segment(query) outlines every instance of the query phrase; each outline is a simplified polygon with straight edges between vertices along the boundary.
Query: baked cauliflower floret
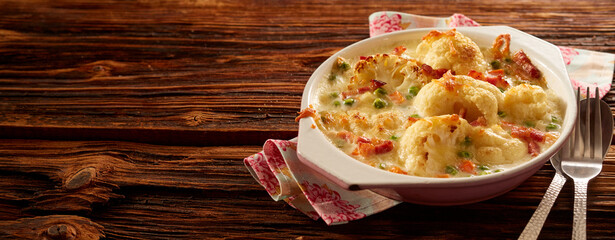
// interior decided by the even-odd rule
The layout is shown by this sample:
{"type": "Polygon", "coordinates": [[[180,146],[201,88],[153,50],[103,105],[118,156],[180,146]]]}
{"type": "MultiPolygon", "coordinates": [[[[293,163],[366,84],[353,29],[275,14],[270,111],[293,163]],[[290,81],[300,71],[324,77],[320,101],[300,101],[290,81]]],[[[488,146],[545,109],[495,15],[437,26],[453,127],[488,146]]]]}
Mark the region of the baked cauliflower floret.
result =
{"type": "Polygon", "coordinates": [[[445,32],[433,31],[423,37],[422,41],[417,47],[416,52],[420,61],[429,65],[435,69],[442,68],[453,70],[456,73],[466,75],[472,70],[483,72],[488,70],[488,65],[479,47],[470,39],[453,29],[445,32]]]}
{"type": "Polygon", "coordinates": [[[559,110],[563,108],[561,100],[554,94],[550,90],[546,91],[542,88],[538,86],[527,84],[521,84],[511,88],[506,92],[501,109],[506,116],[504,120],[522,125],[526,125],[538,128],[539,129],[545,129],[547,125],[554,124],[553,121],[559,119],[563,119],[562,112],[559,110]]]}
{"type": "Polygon", "coordinates": [[[455,166],[459,160],[458,154],[460,144],[472,130],[472,126],[465,120],[456,115],[441,115],[443,116],[430,117],[418,120],[406,129],[405,133],[400,140],[400,146],[398,151],[401,163],[400,163],[410,175],[433,177],[444,174],[447,166],[455,166]]]}
{"type": "Polygon", "coordinates": [[[357,135],[371,138],[374,137],[384,139],[388,139],[397,133],[398,129],[403,123],[404,118],[401,112],[394,110],[396,111],[391,111],[381,112],[377,114],[366,114],[359,111],[337,112],[322,112],[318,115],[322,116],[318,122],[320,127],[330,132],[351,132],[357,135]]]}
{"type": "Polygon", "coordinates": [[[449,72],[441,78],[426,85],[419,91],[414,101],[414,105],[422,116],[434,116],[446,114],[459,114],[468,121],[472,122],[482,117],[486,120],[487,125],[495,124],[499,121],[498,116],[498,106],[503,100],[503,94],[494,86],[486,82],[478,80],[468,76],[460,75],[453,76],[449,72]]]}
{"type": "Polygon", "coordinates": [[[369,85],[373,79],[387,83],[382,87],[388,92],[394,92],[399,85],[423,85],[432,79],[421,74],[420,69],[415,60],[410,60],[396,55],[382,54],[377,54],[358,61],[354,69],[354,77],[351,78],[349,88],[358,88],[369,85]]]}

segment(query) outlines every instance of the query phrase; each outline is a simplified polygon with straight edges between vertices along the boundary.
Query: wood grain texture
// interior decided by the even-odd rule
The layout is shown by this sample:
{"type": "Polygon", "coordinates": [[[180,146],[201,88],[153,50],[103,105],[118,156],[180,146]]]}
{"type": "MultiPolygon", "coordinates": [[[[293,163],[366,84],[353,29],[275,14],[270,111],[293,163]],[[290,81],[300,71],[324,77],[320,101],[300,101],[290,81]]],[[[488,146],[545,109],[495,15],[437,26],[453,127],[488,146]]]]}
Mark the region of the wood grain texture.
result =
{"type": "MultiPolygon", "coordinates": [[[[370,217],[344,225],[327,226],[321,221],[314,221],[282,202],[274,202],[243,166],[242,159],[258,151],[267,138],[288,139],[297,135],[296,113],[299,109],[303,88],[312,72],[328,57],[349,44],[368,37],[368,15],[376,11],[389,10],[441,17],[462,13],[484,25],[509,25],[558,45],[615,53],[615,2],[609,0],[589,1],[526,0],[495,4],[488,0],[346,1],[178,0],[97,0],[0,0],[0,174],[0,239],[366,239],[516,239],[539,203],[554,173],[549,163],[517,188],[502,196],[480,203],[450,207],[433,207],[405,203],[370,217]]],[[[615,146],[611,146],[601,174],[589,184],[587,225],[589,239],[611,239],[615,234],[615,146]]],[[[562,191],[542,231],[541,239],[570,239],[572,224],[572,185],[569,181],[562,191]]],[[[604,97],[615,113],[615,90],[604,97]]]]}
{"type": "MultiPolygon", "coordinates": [[[[13,226],[0,232],[12,236],[32,226],[38,226],[35,215],[60,212],[82,215],[108,237],[121,239],[210,238],[293,238],[298,237],[317,238],[354,239],[367,236],[394,238],[404,238],[404,236],[462,238],[486,238],[493,236],[516,238],[540,201],[554,172],[550,166],[546,165],[518,188],[502,196],[481,203],[452,207],[434,207],[411,204],[403,204],[381,213],[347,225],[326,227],[322,221],[314,221],[282,202],[274,202],[250,176],[240,160],[244,156],[259,150],[259,146],[247,147],[193,147],[163,146],[124,142],[93,141],[75,142],[32,140],[7,140],[0,143],[0,169],[4,169],[0,197],[0,226],[13,226]],[[94,181],[109,183],[105,186],[90,184],[82,187],[81,192],[98,192],[97,196],[105,196],[103,189],[108,186],[115,198],[89,203],[90,196],[66,189],[66,175],[64,169],[77,169],[87,165],[97,169],[94,181]],[[62,208],[58,209],[57,200],[62,200],[62,208]]],[[[611,236],[615,224],[612,220],[615,210],[615,188],[612,183],[615,176],[615,146],[612,146],[605,162],[603,172],[589,185],[588,224],[588,236],[597,238],[611,236]]],[[[558,199],[543,231],[543,235],[553,238],[566,238],[570,236],[573,197],[572,184],[568,183],[558,199]]],[[[36,228],[46,230],[49,226],[36,228]]]]}
{"type": "Polygon", "coordinates": [[[525,1],[493,5],[491,1],[455,1],[455,5],[442,1],[369,1],[357,4],[353,1],[337,1],[331,2],[309,1],[270,2],[266,1],[100,1],[70,0],[56,1],[25,1],[3,1],[0,27],[0,136],[11,138],[30,138],[98,140],[122,140],[168,144],[216,145],[259,144],[268,138],[289,138],[296,134],[297,126],[293,120],[299,108],[303,86],[317,66],[336,51],[354,42],[368,37],[367,16],[373,12],[387,9],[441,17],[461,12],[485,25],[510,25],[558,45],[615,53],[615,23],[612,18],[615,8],[610,1],[525,1]],[[225,138],[213,141],[222,132],[225,138]]]}

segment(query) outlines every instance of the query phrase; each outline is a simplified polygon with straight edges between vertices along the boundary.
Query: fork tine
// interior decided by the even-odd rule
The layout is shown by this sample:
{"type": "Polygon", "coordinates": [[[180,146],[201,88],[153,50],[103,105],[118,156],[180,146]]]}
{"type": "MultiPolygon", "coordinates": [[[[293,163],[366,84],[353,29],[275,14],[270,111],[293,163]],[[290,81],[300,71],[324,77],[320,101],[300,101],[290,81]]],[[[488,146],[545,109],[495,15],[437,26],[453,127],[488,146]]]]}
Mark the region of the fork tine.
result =
{"type": "Polygon", "coordinates": [[[594,105],[595,106],[591,109],[595,112],[594,115],[594,119],[593,123],[594,127],[593,138],[594,138],[592,159],[593,158],[602,158],[603,155],[602,150],[602,130],[601,125],[602,127],[601,121],[602,117],[601,116],[601,104],[599,96],[599,90],[596,86],[595,90],[594,105]]]}
{"type": "Polygon", "coordinates": [[[584,157],[590,157],[591,147],[590,143],[591,143],[592,132],[591,131],[591,115],[592,111],[591,106],[591,94],[590,89],[588,86],[586,89],[586,98],[585,109],[586,109],[584,117],[585,117],[584,135],[583,139],[584,147],[582,152],[584,157]]]}
{"type": "Polygon", "coordinates": [[[580,104],[581,106],[580,97],[580,88],[581,87],[577,88],[577,117],[575,125],[574,136],[571,146],[575,146],[572,148],[570,148],[570,155],[568,156],[573,156],[582,157],[583,153],[584,152],[580,150],[584,148],[583,147],[581,140],[581,127],[580,123],[581,121],[581,117],[580,104]],[[573,150],[576,149],[576,151],[573,150]]]}

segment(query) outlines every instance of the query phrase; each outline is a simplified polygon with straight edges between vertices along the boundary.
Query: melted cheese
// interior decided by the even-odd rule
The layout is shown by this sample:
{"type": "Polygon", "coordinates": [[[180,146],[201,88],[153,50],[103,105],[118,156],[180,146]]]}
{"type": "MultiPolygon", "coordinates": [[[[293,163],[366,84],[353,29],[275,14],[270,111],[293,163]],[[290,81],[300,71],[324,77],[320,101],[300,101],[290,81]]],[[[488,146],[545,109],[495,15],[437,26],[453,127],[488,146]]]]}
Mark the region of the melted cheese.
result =
{"type": "Polygon", "coordinates": [[[402,54],[394,55],[394,46],[373,55],[348,59],[338,59],[330,74],[321,81],[318,89],[319,103],[314,105],[318,113],[317,125],[336,146],[353,158],[375,167],[394,172],[427,177],[456,177],[482,175],[500,171],[530,160],[535,152],[527,146],[536,139],[513,137],[509,128],[512,125],[547,135],[536,144],[543,150],[549,147],[559,135],[558,121],[563,118],[563,103],[551,90],[543,87],[544,79],[532,80],[518,79],[519,74],[508,73],[496,83],[471,75],[472,72],[487,75],[495,68],[486,62],[499,61],[508,69],[515,69],[514,63],[492,58],[487,49],[484,54],[472,40],[455,31],[430,33],[417,45],[406,45],[407,51],[402,54]],[[443,71],[452,70],[442,76],[443,71]]]}

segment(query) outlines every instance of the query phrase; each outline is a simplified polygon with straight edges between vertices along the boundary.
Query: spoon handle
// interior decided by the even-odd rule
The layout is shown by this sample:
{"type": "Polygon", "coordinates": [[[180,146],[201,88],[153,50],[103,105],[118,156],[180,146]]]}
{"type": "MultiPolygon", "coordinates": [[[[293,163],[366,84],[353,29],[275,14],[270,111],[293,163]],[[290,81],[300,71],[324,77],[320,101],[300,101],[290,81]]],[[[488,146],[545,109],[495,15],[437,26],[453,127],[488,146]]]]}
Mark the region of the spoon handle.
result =
{"type": "Polygon", "coordinates": [[[560,191],[566,182],[566,178],[557,170],[555,175],[543,198],[526,226],[518,239],[521,240],[534,240],[538,237],[546,219],[560,191]]]}
{"type": "Polygon", "coordinates": [[[574,182],[575,193],[574,202],[573,226],[572,239],[575,240],[586,240],[586,218],[587,196],[587,190],[588,180],[582,179],[575,179],[574,182]]]}

